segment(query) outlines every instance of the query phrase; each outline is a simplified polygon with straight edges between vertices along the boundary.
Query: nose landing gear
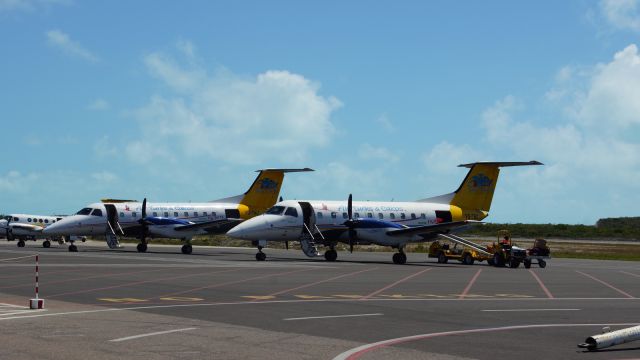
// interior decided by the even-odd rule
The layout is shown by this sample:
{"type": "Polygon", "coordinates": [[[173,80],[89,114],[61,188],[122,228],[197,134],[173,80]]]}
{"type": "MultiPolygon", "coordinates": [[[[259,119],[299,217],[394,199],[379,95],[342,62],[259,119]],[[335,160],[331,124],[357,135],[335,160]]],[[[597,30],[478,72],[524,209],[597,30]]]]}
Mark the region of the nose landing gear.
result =
{"type": "Polygon", "coordinates": [[[394,264],[405,264],[407,259],[407,257],[405,253],[404,252],[403,248],[399,248],[399,252],[394,254],[392,258],[394,264]]]}
{"type": "Polygon", "coordinates": [[[326,260],[327,261],[331,262],[336,261],[338,255],[336,250],[333,247],[331,248],[325,252],[324,256],[326,260]]]}
{"type": "Polygon", "coordinates": [[[263,247],[262,246],[258,246],[258,252],[255,256],[257,261],[265,261],[266,259],[266,254],[262,252],[263,247]]]}

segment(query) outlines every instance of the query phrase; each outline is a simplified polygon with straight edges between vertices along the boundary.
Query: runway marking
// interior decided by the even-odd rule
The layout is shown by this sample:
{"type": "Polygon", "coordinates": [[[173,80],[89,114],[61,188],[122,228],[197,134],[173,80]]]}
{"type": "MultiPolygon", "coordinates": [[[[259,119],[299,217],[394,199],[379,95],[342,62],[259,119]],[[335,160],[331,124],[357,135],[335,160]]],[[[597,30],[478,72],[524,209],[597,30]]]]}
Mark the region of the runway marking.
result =
{"type": "Polygon", "coordinates": [[[40,309],[31,310],[29,307],[12,304],[4,303],[0,303],[0,316],[9,316],[22,314],[27,313],[41,312],[46,310],[40,309]]]}
{"type": "Polygon", "coordinates": [[[530,274],[535,278],[539,285],[545,293],[547,296],[547,297],[551,299],[554,298],[554,297],[539,277],[533,270],[529,269],[530,274]]]}
{"type": "Polygon", "coordinates": [[[640,277],[640,275],[624,271],[622,271],[620,272],[631,276],[637,277],[640,277]]]}
{"type": "Polygon", "coordinates": [[[482,310],[480,311],[487,312],[528,312],[549,311],[581,311],[581,309],[552,309],[543,308],[539,309],[488,309],[482,310]]]}
{"type": "MultiPolygon", "coordinates": [[[[216,271],[213,272],[209,271],[192,274],[179,275],[172,277],[167,277],[156,279],[145,280],[132,282],[116,285],[75,291],[50,295],[47,297],[55,297],[74,294],[78,294],[110,289],[118,288],[148,283],[161,281],[178,279],[188,277],[203,275],[210,275],[228,272],[233,271],[237,271],[237,269],[230,269],[226,270],[216,271]]],[[[153,271],[159,271],[158,269],[153,271]]]]}
{"type": "Polygon", "coordinates": [[[109,342],[119,342],[137,339],[140,338],[152,336],[161,335],[178,332],[190,331],[198,328],[188,328],[171,330],[155,332],[137,335],[126,337],[115,339],[109,340],[109,342]]]}
{"type": "Polygon", "coordinates": [[[412,278],[433,269],[429,268],[417,272],[401,279],[369,294],[361,298],[362,300],[366,300],[378,294],[395,286],[412,278]]]}
{"type": "Polygon", "coordinates": [[[161,297],[169,297],[177,295],[181,295],[187,293],[201,290],[215,288],[223,286],[241,283],[249,281],[261,279],[282,275],[286,275],[301,272],[315,270],[314,268],[308,268],[304,269],[299,269],[291,271],[277,273],[248,278],[246,279],[221,283],[205,286],[195,288],[178,292],[167,294],[162,295],[161,297]]]}
{"type": "Polygon", "coordinates": [[[612,285],[608,284],[608,283],[586,273],[576,270],[576,272],[581,274],[598,282],[610,288],[627,297],[628,298],[635,298],[635,297],[629,294],[624,291],[617,288],[612,285]]]}
{"type": "Polygon", "coordinates": [[[482,271],[482,269],[479,269],[469,282],[463,291],[461,295],[460,293],[459,299],[464,299],[479,276],[482,271]]]}
{"type": "MultiPolygon", "coordinates": [[[[328,299],[306,300],[278,300],[258,302],[252,301],[221,302],[213,303],[200,303],[155,305],[105,308],[64,312],[51,312],[43,314],[28,315],[17,317],[0,318],[0,321],[13,320],[17,320],[33,318],[73,315],[140,310],[157,309],[165,309],[187,307],[208,307],[229,306],[260,305],[280,304],[315,303],[333,302],[337,303],[348,302],[361,302],[360,298],[355,299],[328,299]]],[[[497,301],[545,301],[543,302],[567,301],[638,301],[638,298],[623,298],[617,297],[615,298],[557,298],[553,299],[543,298],[523,298],[473,299],[458,300],[457,298],[439,299],[371,299],[367,300],[371,302],[404,301],[421,301],[425,302],[440,301],[497,301]]],[[[609,325],[617,325],[615,324],[606,324],[609,325]]]]}
{"type": "Polygon", "coordinates": [[[31,255],[18,257],[10,258],[8,258],[0,259],[0,262],[14,260],[29,258],[34,257],[37,255],[35,254],[31,255]]]}
{"type": "Polygon", "coordinates": [[[340,354],[333,358],[333,360],[354,360],[369,352],[382,348],[408,342],[427,339],[431,338],[448,336],[503,331],[539,328],[570,327],[585,327],[608,326],[634,326],[638,324],[634,323],[621,323],[613,324],[607,323],[605,324],[542,324],[522,325],[488,328],[482,328],[432,333],[390,339],[364,345],[351,349],[340,354]]]}
{"type": "Polygon", "coordinates": [[[123,303],[145,302],[149,300],[134,298],[99,298],[98,300],[110,302],[118,303],[122,302],[123,303]]]}
{"type": "Polygon", "coordinates": [[[285,321],[305,320],[316,319],[342,318],[356,317],[377,316],[382,316],[385,314],[379,313],[370,313],[368,314],[358,314],[340,315],[324,316],[304,317],[292,318],[288,318],[282,319],[285,321]]]}
{"type": "Polygon", "coordinates": [[[358,271],[333,277],[328,279],[326,279],[311,283],[292,288],[279,291],[268,295],[269,296],[275,296],[283,294],[289,292],[305,288],[323,283],[342,278],[374,270],[378,269],[377,266],[376,268],[372,268],[358,271]]]}

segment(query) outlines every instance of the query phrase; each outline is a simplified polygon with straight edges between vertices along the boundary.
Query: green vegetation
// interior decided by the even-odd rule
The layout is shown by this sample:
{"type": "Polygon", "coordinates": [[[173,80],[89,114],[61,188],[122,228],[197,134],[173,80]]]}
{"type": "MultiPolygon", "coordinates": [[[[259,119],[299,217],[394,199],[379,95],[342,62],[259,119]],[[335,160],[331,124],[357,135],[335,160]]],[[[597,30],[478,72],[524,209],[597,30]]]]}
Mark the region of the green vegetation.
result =
{"type": "Polygon", "coordinates": [[[464,232],[465,235],[486,236],[495,236],[499,230],[505,229],[510,231],[514,236],[528,238],[548,238],[581,239],[619,239],[636,240],[640,241],[640,217],[630,217],[626,218],[610,218],[598,220],[597,224],[593,226],[589,225],[543,224],[500,224],[488,223],[481,226],[475,226],[464,232]]]}

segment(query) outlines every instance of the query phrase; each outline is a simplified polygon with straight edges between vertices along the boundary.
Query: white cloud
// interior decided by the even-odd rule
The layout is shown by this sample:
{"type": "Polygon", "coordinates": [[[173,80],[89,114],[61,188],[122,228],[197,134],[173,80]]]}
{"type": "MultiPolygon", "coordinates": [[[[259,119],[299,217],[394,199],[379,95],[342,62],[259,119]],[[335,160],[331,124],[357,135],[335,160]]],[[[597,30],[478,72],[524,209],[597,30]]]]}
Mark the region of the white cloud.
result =
{"type": "Polygon", "coordinates": [[[110,108],[110,104],[105,100],[101,98],[99,98],[87,105],[87,109],[97,111],[104,111],[109,109],[110,108]]]}
{"type": "Polygon", "coordinates": [[[380,160],[388,162],[395,162],[399,161],[399,156],[393,153],[388,149],[384,147],[380,146],[374,146],[370,144],[366,143],[360,146],[358,153],[359,157],[363,159],[367,159],[380,160]]]}
{"type": "Polygon", "coordinates": [[[162,81],[174,92],[173,96],[153,96],[148,104],[130,113],[140,122],[142,135],[129,146],[128,151],[134,161],[145,161],[144,154],[183,156],[194,158],[202,157],[247,164],[259,163],[268,159],[289,162],[303,160],[310,149],[328,145],[335,131],[330,115],[342,105],[335,97],[324,97],[318,93],[320,85],[300,75],[283,70],[268,70],[254,77],[239,76],[223,69],[210,74],[193,59],[195,50],[192,44],[182,41],[178,46],[187,59],[187,64],[182,64],[163,53],[153,53],[145,57],[145,63],[151,73],[162,81]]]}
{"type": "Polygon", "coordinates": [[[112,183],[118,180],[118,176],[116,174],[106,171],[102,171],[100,172],[96,172],[91,174],[91,178],[101,183],[112,183]]]}
{"type": "Polygon", "coordinates": [[[385,114],[381,114],[375,121],[375,123],[387,132],[392,133],[396,131],[396,129],[394,125],[387,115],[385,114]]]}
{"type": "Polygon", "coordinates": [[[91,52],[83,47],[79,43],[72,40],[71,39],[68,34],[56,29],[57,30],[51,30],[46,32],[47,41],[49,45],[56,47],[60,49],[66,53],[72,56],[78,57],[91,62],[95,62],[99,61],[99,58],[91,52]]]}
{"type": "Polygon", "coordinates": [[[4,175],[0,176],[0,191],[8,193],[23,193],[27,191],[32,183],[39,179],[39,175],[35,174],[24,175],[17,171],[13,170],[4,175]]]}
{"type": "Polygon", "coordinates": [[[602,0],[600,3],[600,8],[605,19],[611,26],[617,29],[624,30],[640,31],[640,17],[639,8],[640,0],[602,0]]]}

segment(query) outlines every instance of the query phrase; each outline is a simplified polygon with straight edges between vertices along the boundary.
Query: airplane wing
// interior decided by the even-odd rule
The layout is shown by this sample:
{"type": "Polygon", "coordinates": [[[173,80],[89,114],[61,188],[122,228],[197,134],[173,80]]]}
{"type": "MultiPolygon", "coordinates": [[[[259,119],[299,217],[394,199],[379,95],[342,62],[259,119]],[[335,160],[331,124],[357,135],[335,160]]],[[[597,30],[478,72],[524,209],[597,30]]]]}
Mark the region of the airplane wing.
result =
{"type": "Polygon", "coordinates": [[[18,229],[30,231],[42,231],[43,227],[42,226],[26,224],[18,223],[10,223],[10,227],[14,229],[18,229]]]}
{"type": "Polygon", "coordinates": [[[437,224],[420,226],[415,227],[411,227],[387,231],[386,234],[390,236],[422,235],[429,235],[438,233],[468,225],[474,224],[478,224],[482,223],[481,221],[469,220],[462,220],[464,221],[446,222],[437,224]]]}
{"type": "Polygon", "coordinates": [[[185,231],[200,228],[208,232],[216,233],[221,231],[221,229],[228,228],[230,226],[234,226],[243,221],[242,219],[226,218],[228,219],[222,219],[203,222],[179,226],[177,226],[173,229],[176,231],[185,231]]]}

